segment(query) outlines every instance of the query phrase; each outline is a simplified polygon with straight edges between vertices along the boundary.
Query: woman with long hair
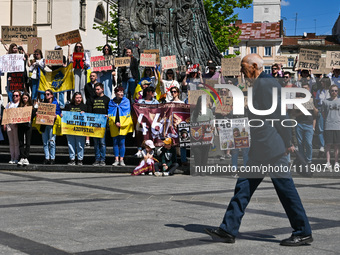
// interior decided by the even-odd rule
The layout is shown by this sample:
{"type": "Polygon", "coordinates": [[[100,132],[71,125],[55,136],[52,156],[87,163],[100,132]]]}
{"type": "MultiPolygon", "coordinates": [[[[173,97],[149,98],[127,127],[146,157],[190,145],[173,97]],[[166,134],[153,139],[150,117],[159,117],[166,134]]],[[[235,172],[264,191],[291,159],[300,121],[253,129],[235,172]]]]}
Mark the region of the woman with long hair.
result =
{"type": "MultiPolygon", "coordinates": [[[[98,74],[100,84],[101,82],[104,86],[104,94],[110,98],[111,100],[112,94],[112,88],[115,83],[114,76],[116,75],[114,66],[112,66],[112,70],[103,71],[99,73],[98,74]]],[[[103,48],[103,56],[113,56],[112,49],[110,45],[109,44],[105,44],[103,48]]]]}
{"type": "MultiPolygon", "coordinates": [[[[180,89],[180,85],[179,84],[175,79],[174,75],[174,71],[172,69],[168,69],[166,72],[166,78],[165,80],[161,80],[161,88],[163,89],[162,93],[166,95],[165,101],[169,103],[172,99],[172,94],[171,96],[170,90],[172,87],[176,87],[180,89]]],[[[163,77],[163,73],[165,69],[163,68],[161,73],[161,77],[163,77]]]]}
{"type": "MultiPolygon", "coordinates": [[[[31,72],[32,90],[32,99],[35,105],[38,95],[38,91],[40,76],[40,70],[44,71],[45,65],[45,60],[44,60],[42,51],[40,49],[36,49],[34,52],[34,59],[31,63],[30,61],[28,62],[29,70],[30,74],[31,72]]],[[[41,95],[42,98],[41,99],[44,97],[42,96],[41,95]]]]}

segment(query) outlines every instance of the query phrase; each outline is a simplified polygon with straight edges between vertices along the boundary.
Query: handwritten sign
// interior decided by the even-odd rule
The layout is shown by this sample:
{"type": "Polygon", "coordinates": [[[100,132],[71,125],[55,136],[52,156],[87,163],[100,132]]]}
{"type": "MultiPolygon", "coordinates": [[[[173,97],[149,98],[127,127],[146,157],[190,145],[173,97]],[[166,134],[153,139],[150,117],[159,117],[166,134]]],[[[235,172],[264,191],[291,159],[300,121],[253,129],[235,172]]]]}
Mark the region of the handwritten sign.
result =
{"type": "Polygon", "coordinates": [[[299,68],[301,69],[305,69],[309,70],[310,69],[314,70],[318,70],[320,66],[321,53],[323,53],[319,50],[301,49],[300,48],[299,57],[299,68]]]}
{"type": "Polygon", "coordinates": [[[176,59],[176,55],[172,55],[174,56],[170,56],[162,57],[161,59],[162,63],[162,67],[165,69],[169,69],[178,68],[177,62],[176,59]]]}
{"type": "Polygon", "coordinates": [[[189,90],[188,93],[188,103],[191,105],[196,105],[197,103],[198,98],[203,95],[206,95],[206,105],[209,106],[210,100],[210,95],[206,94],[208,93],[202,90],[189,90]]]}
{"type": "Polygon", "coordinates": [[[99,71],[97,72],[111,70],[113,69],[114,61],[114,57],[112,56],[94,56],[96,57],[91,57],[91,67],[92,71],[99,71]]]}
{"type": "Polygon", "coordinates": [[[30,107],[25,107],[15,108],[5,109],[3,113],[2,121],[2,125],[9,124],[14,124],[30,122],[31,121],[32,107],[33,106],[28,106],[30,107]]]}
{"type": "Polygon", "coordinates": [[[84,67],[84,62],[83,60],[84,56],[84,52],[74,52],[73,55],[73,68],[76,69],[83,69],[84,67]]]}
{"type": "Polygon", "coordinates": [[[340,69],[340,51],[327,51],[326,54],[326,68],[329,68],[340,69]]]}
{"type": "Polygon", "coordinates": [[[46,50],[45,53],[45,63],[46,65],[55,66],[62,66],[63,64],[63,51],[61,50],[46,50]]]}
{"type": "Polygon", "coordinates": [[[149,67],[154,67],[156,64],[156,54],[141,53],[140,58],[140,66],[149,67]]]}
{"type": "Polygon", "coordinates": [[[144,50],[144,53],[152,54],[156,54],[156,64],[159,65],[160,63],[160,53],[159,49],[152,49],[148,50],[144,50]]]}
{"type": "Polygon", "coordinates": [[[28,39],[27,46],[28,44],[28,49],[27,53],[29,54],[33,54],[36,49],[40,49],[41,51],[42,47],[42,38],[40,37],[31,37],[28,39]]]}
{"type": "Polygon", "coordinates": [[[287,65],[288,63],[288,57],[286,56],[275,56],[274,61],[275,63],[280,64],[287,65]]]}
{"type": "Polygon", "coordinates": [[[236,76],[240,75],[241,63],[241,58],[223,58],[221,59],[222,65],[222,76],[236,76]]]}
{"type": "Polygon", "coordinates": [[[0,70],[5,73],[6,72],[24,72],[24,54],[7,54],[0,57],[0,70]]]}
{"type": "Polygon", "coordinates": [[[219,100],[216,100],[217,104],[216,103],[215,113],[224,114],[229,114],[232,110],[233,102],[233,98],[231,97],[224,96],[220,96],[222,102],[222,106],[219,100]]]}
{"type": "Polygon", "coordinates": [[[78,29],[76,30],[75,30],[68,32],[56,35],[56,40],[58,45],[62,47],[68,45],[69,43],[71,44],[79,42],[83,41],[82,40],[78,29]]]}
{"type": "Polygon", "coordinates": [[[198,72],[199,68],[199,64],[192,64],[194,65],[189,65],[187,70],[189,73],[194,72],[198,72]]]}
{"type": "Polygon", "coordinates": [[[37,28],[34,26],[3,26],[1,27],[2,33],[2,39],[4,43],[11,43],[11,39],[21,39],[22,42],[27,42],[29,37],[37,37],[37,28]]]}
{"type": "Polygon", "coordinates": [[[23,44],[23,42],[21,38],[11,38],[11,42],[9,43],[14,43],[18,45],[16,46],[22,46],[23,44]]]}
{"type": "Polygon", "coordinates": [[[130,64],[131,58],[129,57],[118,57],[120,58],[115,58],[114,63],[115,66],[118,67],[125,67],[130,66],[130,64]]]}
{"type": "Polygon", "coordinates": [[[56,109],[56,105],[54,104],[43,103],[39,103],[38,109],[37,111],[36,124],[49,125],[53,125],[54,123],[56,109]]]}
{"type": "Polygon", "coordinates": [[[24,89],[24,73],[22,72],[18,72],[16,73],[12,73],[8,74],[11,78],[11,80],[9,80],[9,90],[11,91],[18,90],[23,91],[24,89]]]}

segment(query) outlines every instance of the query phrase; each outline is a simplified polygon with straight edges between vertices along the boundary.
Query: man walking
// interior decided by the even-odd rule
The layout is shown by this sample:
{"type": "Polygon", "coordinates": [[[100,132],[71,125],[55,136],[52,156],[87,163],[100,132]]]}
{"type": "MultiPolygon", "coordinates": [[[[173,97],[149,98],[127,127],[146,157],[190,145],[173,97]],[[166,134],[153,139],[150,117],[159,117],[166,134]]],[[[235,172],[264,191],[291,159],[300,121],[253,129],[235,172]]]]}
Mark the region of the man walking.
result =
{"type": "MultiPolygon", "coordinates": [[[[259,116],[249,112],[248,116],[250,120],[254,119],[253,125],[257,126],[255,119],[259,119],[263,120],[264,124],[257,127],[251,127],[251,135],[252,141],[249,153],[249,158],[247,166],[261,166],[265,165],[288,167],[288,162],[287,153],[293,152],[295,148],[291,143],[291,129],[281,126],[280,121],[275,121],[274,125],[264,119],[277,119],[282,120],[286,116],[281,116],[281,87],[275,79],[263,72],[263,60],[258,54],[250,54],[243,58],[241,64],[241,72],[249,79],[252,84],[253,90],[252,95],[254,108],[258,110],[267,110],[271,108],[273,102],[272,97],[273,89],[277,87],[278,93],[278,98],[276,110],[272,114],[264,116],[259,116]]],[[[293,232],[290,238],[282,240],[280,244],[287,246],[298,246],[304,244],[310,244],[313,240],[311,230],[306,214],[292,179],[290,173],[281,173],[276,176],[270,174],[275,189],[289,219],[293,232]]],[[[239,178],[236,183],[234,196],[231,200],[225,214],[222,222],[219,228],[204,230],[213,237],[217,237],[228,243],[234,243],[239,230],[242,218],[253,194],[258,186],[262,181],[265,176],[251,176],[239,178]]]]}

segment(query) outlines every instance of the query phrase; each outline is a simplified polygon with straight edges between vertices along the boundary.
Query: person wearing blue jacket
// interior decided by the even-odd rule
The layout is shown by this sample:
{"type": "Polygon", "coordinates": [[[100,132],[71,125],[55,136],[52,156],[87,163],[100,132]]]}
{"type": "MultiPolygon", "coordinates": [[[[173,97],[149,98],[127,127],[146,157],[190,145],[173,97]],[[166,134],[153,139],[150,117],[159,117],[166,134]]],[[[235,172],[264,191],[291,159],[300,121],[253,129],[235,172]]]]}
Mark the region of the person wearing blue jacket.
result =
{"type": "MultiPolygon", "coordinates": [[[[42,132],[43,145],[45,157],[44,164],[54,164],[55,162],[55,152],[56,142],[55,144],[56,139],[56,135],[53,134],[53,125],[41,125],[40,131],[42,132]]],[[[60,117],[61,111],[61,110],[57,100],[54,96],[52,90],[49,89],[45,91],[45,96],[44,103],[56,104],[56,109],[55,116],[59,115],[60,117]]]]}

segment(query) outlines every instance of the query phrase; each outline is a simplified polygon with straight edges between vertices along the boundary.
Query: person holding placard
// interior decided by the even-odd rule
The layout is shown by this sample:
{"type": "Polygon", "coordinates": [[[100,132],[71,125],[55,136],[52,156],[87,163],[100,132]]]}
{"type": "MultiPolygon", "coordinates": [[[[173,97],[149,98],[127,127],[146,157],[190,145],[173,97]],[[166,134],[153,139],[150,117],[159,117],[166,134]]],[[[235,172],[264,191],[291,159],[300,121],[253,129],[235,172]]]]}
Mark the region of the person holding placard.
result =
{"type": "MultiPolygon", "coordinates": [[[[188,97],[188,90],[197,90],[200,85],[204,83],[202,77],[201,73],[198,69],[197,72],[192,72],[186,71],[185,77],[184,78],[182,82],[182,98],[183,100],[188,97]]],[[[203,85],[202,86],[203,88],[203,85]]]]}
{"type": "Polygon", "coordinates": [[[158,77],[157,73],[156,68],[145,67],[142,77],[139,82],[135,90],[133,97],[134,101],[136,102],[141,99],[142,99],[143,90],[145,89],[145,85],[147,84],[155,88],[156,88],[158,81],[158,77]]]}
{"type": "MultiPolygon", "coordinates": [[[[23,166],[29,165],[29,161],[28,160],[30,152],[30,148],[32,133],[32,121],[34,117],[34,113],[37,111],[33,107],[33,111],[31,117],[31,121],[29,122],[17,124],[18,126],[19,149],[20,151],[20,160],[17,165],[25,165],[23,166]]],[[[26,107],[33,106],[33,104],[30,96],[29,93],[25,92],[21,97],[20,103],[18,107],[26,107]]]]}
{"type": "MultiPolygon", "coordinates": [[[[8,130],[7,131],[7,135],[8,135],[11,158],[11,159],[8,164],[17,164],[19,159],[20,153],[19,149],[18,128],[17,124],[6,124],[8,125],[4,125],[4,131],[8,130]]],[[[20,90],[15,90],[13,93],[13,100],[6,105],[5,109],[17,108],[20,102],[21,94],[20,90]]]]}
{"type": "MultiPolygon", "coordinates": [[[[110,98],[111,100],[112,94],[112,88],[115,81],[113,77],[116,75],[114,66],[112,66],[112,70],[104,71],[103,71],[98,74],[99,80],[99,82],[103,84],[104,86],[104,94],[110,98]]],[[[107,44],[103,46],[103,55],[106,56],[113,56],[111,45],[107,44]]]]}
{"type": "MultiPolygon", "coordinates": [[[[32,99],[35,105],[38,95],[39,84],[40,76],[40,70],[43,71],[44,71],[45,65],[45,60],[44,60],[42,51],[40,49],[36,49],[34,52],[34,60],[31,62],[30,60],[28,63],[30,75],[32,83],[32,89],[31,87],[32,93],[32,99]]],[[[39,97],[42,99],[43,99],[43,95],[39,97]]]]}
{"type": "MultiPolygon", "coordinates": [[[[174,71],[172,69],[168,69],[166,72],[166,78],[165,80],[161,80],[161,86],[163,95],[165,95],[165,100],[166,102],[170,102],[172,100],[173,96],[172,96],[170,91],[172,87],[176,87],[179,89],[180,89],[180,85],[179,84],[175,79],[174,75],[174,71]]],[[[164,68],[162,68],[161,77],[163,77],[164,68]]]]}
{"type": "MultiPolygon", "coordinates": [[[[77,165],[83,165],[84,150],[85,144],[85,136],[69,135],[67,135],[68,146],[69,152],[70,161],[68,165],[72,166],[76,165],[75,158],[76,153],[77,155],[77,165]]],[[[83,102],[83,100],[80,92],[75,92],[71,100],[70,104],[66,104],[65,111],[78,112],[82,113],[87,112],[87,107],[83,102]]]]}
{"type": "MultiPolygon", "coordinates": [[[[54,164],[55,162],[55,149],[56,145],[55,141],[57,136],[53,134],[53,125],[41,125],[40,130],[42,133],[43,144],[45,157],[43,164],[54,164]]],[[[55,116],[59,115],[60,117],[61,112],[59,104],[57,100],[54,96],[52,90],[49,89],[45,91],[45,94],[44,103],[54,104],[56,105],[56,109],[55,116]]]]}
{"type": "MultiPolygon", "coordinates": [[[[90,66],[90,60],[87,54],[84,51],[83,43],[79,42],[75,44],[73,55],[69,55],[69,62],[75,63],[74,64],[74,91],[76,92],[80,92],[85,103],[86,103],[85,93],[84,91],[85,85],[87,82],[87,70],[90,66]],[[82,59],[75,59],[75,56],[77,56],[81,54],[82,52],[82,59]]],[[[70,52],[70,43],[68,46],[68,52],[70,52]]]]}

